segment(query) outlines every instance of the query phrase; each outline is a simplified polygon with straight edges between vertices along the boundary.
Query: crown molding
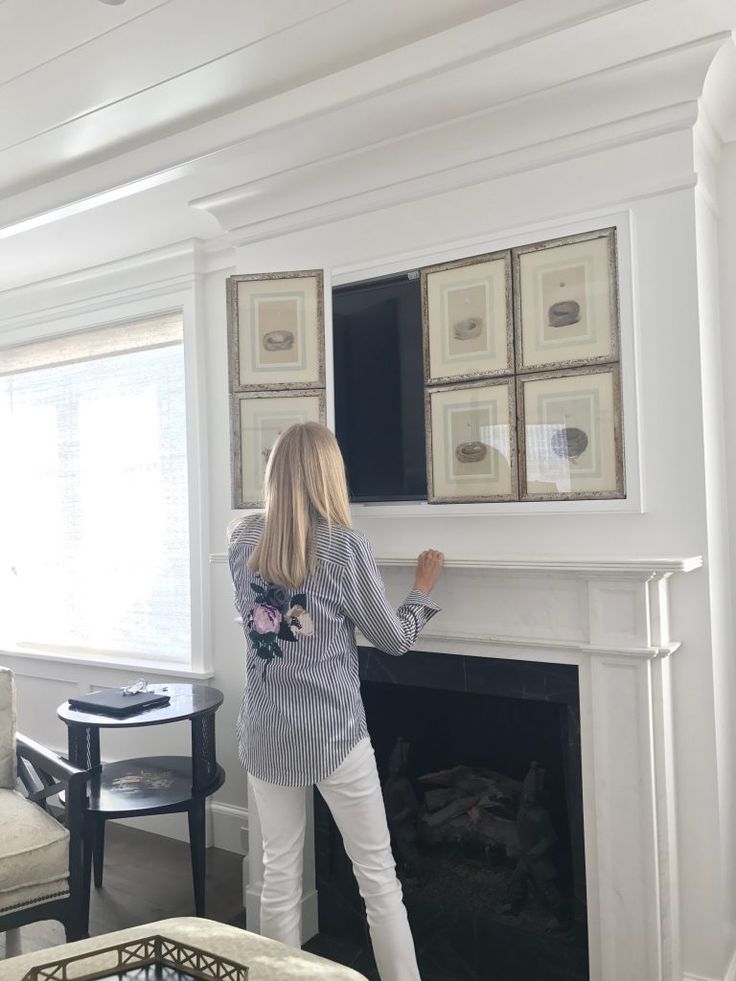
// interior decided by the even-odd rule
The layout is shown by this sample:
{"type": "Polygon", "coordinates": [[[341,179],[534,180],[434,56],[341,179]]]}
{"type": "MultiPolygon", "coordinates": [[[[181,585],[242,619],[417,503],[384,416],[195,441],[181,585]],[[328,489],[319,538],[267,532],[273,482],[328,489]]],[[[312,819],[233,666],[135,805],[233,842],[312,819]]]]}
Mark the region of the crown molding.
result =
{"type": "Polygon", "coordinates": [[[425,197],[642,141],[671,132],[691,130],[697,119],[698,100],[709,65],[729,34],[721,33],[534,93],[346,152],[332,155],[189,201],[190,205],[210,213],[228,233],[228,240],[238,246],[425,197]],[[418,173],[417,161],[425,162],[418,173]]]}
{"type": "Polygon", "coordinates": [[[147,300],[191,290],[204,274],[203,251],[198,240],[184,240],[165,247],[144,252],[111,262],[78,270],[68,274],[27,284],[0,292],[4,315],[0,319],[0,335],[21,331],[30,326],[45,324],[100,311],[109,315],[114,308],[138,300],[147,300]]]}
{"type": "MultiPolygon", "coordinates": [[[[428,175],[397,181],[385,186],[357,191],[344,197],[325,201],[235,228],[228,233],[227,239],[238,247],[252,244],[397,206],[525,174],[530,175],[547,167],[578,161],[595,154],[636,144],[643,140],[691,128],[686,125],[664,126],[657,131],[651,130],[623,140],[611,134],[597,143],[562,138],[544,146],[527,147],[517,151],[428,175]]],[[[648,174],[627,186],[621,185],[615,188],[615,197],[610,197],[610,184],[606,189],[606,195],[586,204],[584,209],[621,207],[634,200],[694,185],[696,177],[689,169],[673,178],[653,181],[648,174]]],[[[539,214],[539,221],[550,221],[569,213],[567,209],[559,213],[539,214]]],[[[689,121],[693,118],[695,103],[684,113],[689,121]]],[[[686,164],[691,166],[689,149],[686,164]]]]}
{"type": "MultiPolygon", "coordinates": [[[[170,136],[150,134],[142,147],[101,160],[91,167],[81,160],[73,173],[47,174],[43,183],[29,191],[5,194],[0,206],[0,227],[9,236],[25,228],[24,222],[45,223],[105,205],[108,196],[134,195],[158,185],[181,182],[195,187],[211,166],[236,176],[246,169],[265,175],[280,172],[297,154],[298,166],[313,166],[327,145],[335,154],[350,153],[405,132],[408,124],[418,131],[471,113],[536,98],[575,82],[576,72],[588,80],[616,69],[616,58],[630,59],[623,64],[654,64],[660,56],[647,18],[651,0],[563,0],[551,6],[546,0],[523,0],[468,22],[247,105],[170,136]],[[636,27],[643,17],[645,29],[639,37],[636,27]]],[[[708,39],[673,43],[688,37],[686,28],[672,23],[671,18],[662,24],[662,45],[672,44],[664,53],[694,49],[708,39]]],[[[643,104],[658,86],[647,81],[637,86],[636,97],[643,104]]],[[[704,32],[721,24],[711,8],[700,18],[704,32]]],[[[702,73],[689,95],[673,95],[671,102],[701,95],[702,73]]],[[[582,100],[588,109],[599,93],[593,84],[592,99],[582,100]]],[[[25,149],[38,155],[35,139],[25,149]]],[[[155,86],[151,94],[159,100],[164,96],[155,86]]],[[[0,167],[10,166],[0,152],[0,167]]]]}

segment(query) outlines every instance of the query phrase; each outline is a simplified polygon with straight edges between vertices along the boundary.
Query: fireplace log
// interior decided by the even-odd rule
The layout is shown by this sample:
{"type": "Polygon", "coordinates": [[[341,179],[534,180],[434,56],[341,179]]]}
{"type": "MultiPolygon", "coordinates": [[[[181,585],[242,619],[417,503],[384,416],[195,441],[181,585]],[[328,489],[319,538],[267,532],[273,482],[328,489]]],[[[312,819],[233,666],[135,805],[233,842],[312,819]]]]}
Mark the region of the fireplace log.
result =
{"type": "Polygon", "coordinates": [[[458,788],[438,788],[425,791],[423,797],[424,804],[428,812],[434,812],[439,810],[453,801],[457,800],[464,796],[463,791],[458,788]]]}
{"type": "Polygon", "coordinates": [[[418,783],[425,786],[436,787],[447,789],[452,788],[462,791],[465,795],[475,794],[493,798],[506,797],[518,800],[521,790],[522,782],[512,778],[484,768],[477,768],[461,765],[450,769],[426,774],[418,778],[418,783]]]}
{"type": "Polygon", "coordinates": [[[425,813],[422,817],[423,822],[429,827],[437,827],[458,816],[465,814],[478,803],[479,797],[477,796],[465,797],[453,801],[439,810],[432,813],[425,813]]]}

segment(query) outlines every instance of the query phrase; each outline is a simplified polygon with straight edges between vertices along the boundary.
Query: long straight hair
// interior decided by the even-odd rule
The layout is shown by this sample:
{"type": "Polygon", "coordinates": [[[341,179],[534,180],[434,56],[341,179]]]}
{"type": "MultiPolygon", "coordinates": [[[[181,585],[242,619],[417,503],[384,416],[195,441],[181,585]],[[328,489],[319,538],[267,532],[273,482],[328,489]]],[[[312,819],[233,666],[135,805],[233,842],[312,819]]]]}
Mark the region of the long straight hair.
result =
{"type": "Polygon", "coordinates": [[[348,493],[344,463],[336,438],[330,430],[318,423],[308,422],[290,426],[279,436],[270,454],[266,468],[264,492],[265,510],[265,525],[259,541],[248,562],[248,567],[266,581],[292,589],[299,587],[315,566],[314,538],[315,526],[320,518],[331,524],[351,528],[348,493]]]}

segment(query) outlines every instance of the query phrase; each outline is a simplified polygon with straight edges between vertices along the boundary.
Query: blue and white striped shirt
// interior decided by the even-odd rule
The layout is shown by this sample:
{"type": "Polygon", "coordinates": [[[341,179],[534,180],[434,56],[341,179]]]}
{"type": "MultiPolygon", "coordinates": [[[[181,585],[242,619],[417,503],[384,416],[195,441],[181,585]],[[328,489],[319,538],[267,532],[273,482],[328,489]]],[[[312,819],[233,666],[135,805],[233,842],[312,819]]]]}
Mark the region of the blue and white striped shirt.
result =
{"type": "Polygon", "coordinates": [[[396,613],[386,598],[384,585],[367,539],[357,531],[320,522],[315,532],[316,568],[296,592],[269,584],[249,570],[246,565],[263,529],[263,517],[242,520],[232,533],[229,546],[229,562],[235,590],[235,602],[247,638],[246,685],[237,726],[240,762],[252,775],[272,784],[307,787],[331,774],[368,731],[360,691],[359,666],[355,635],[355,627],[378,649],[397,656],[407,652],[428,620],[440,609],[423,592],[411,591],[396,613]]]}

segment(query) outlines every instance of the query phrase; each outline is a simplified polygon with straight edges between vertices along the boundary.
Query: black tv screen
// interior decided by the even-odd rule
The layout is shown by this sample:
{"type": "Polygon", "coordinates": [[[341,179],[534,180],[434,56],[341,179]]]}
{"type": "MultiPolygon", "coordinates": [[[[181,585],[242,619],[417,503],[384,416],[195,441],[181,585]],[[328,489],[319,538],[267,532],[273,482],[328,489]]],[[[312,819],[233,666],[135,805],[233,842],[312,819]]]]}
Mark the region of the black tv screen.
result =
{"type": "Polygon", "coordinates": [[[346,464],[351,501],[358,502],[416,500],[427,498],[420,280],[416,272],[398,276],[348,285],[333,290],[333,327],[336,433],[346,464]]]}

